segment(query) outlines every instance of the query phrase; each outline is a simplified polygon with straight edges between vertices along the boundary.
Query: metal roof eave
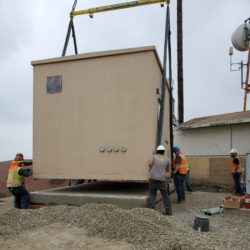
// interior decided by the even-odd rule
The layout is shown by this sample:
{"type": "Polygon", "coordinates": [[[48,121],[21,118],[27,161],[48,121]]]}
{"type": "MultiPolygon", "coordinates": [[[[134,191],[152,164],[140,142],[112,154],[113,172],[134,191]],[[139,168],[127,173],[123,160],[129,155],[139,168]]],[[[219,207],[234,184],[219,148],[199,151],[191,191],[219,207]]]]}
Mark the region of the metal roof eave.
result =
{"type": "Polygon", "coordinates": [[[183,130],[193,129],[202,128],[212,127],[219,126],[223,126],[239,124],[243,124],[250,123],[250,119],[248,119],[246,120],[229,121],[223,122],[217,122],[204,124],[196,125],[186,125],[186,126],[184,125],[178,126],[178,129],[183,130]]]}

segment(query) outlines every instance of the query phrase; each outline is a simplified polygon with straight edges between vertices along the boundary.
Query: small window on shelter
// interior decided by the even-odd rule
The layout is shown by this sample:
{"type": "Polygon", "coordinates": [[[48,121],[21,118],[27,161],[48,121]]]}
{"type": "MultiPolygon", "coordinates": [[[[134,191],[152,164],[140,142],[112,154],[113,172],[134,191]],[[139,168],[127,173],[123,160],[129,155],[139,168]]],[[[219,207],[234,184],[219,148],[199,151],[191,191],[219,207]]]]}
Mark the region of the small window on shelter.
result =
{"type": "Polygon", "coordinates": [[[61,93],[62,91],[62,76],[50,76],[48,77],[47,78],[47,93],[50,94],[61,93]]]}

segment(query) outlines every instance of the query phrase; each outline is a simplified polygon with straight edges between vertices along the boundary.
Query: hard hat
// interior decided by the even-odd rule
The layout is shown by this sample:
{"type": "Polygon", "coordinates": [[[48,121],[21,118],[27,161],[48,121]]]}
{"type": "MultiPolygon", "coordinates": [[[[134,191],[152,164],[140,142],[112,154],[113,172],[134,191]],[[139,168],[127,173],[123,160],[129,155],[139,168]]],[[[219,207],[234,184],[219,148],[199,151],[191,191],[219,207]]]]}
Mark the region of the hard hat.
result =
{"type": "Polygon", "coordinates": [[[16,161],[24,160],[23,159],[24,157],[22,153],[17,153],[14,159],[16,161]]]}
{"type": "Polygon", "coordinates": [[[233,149],[230,150],[230,154],[237,154],[237,150],[233,148],[233,149]]]}
{"type": "Polygon", "coordinates": [[[18,153],[17,152],[16,157],[22,157],[23,159],[23,154],[22,153],[18,153]]]}
{"type": "Polygon", "coordinates": [[[157,151],[165,151],[165,147],[163,145],[159,145],[157,148],[157,151]]]}
{"type": "Polygon", "coordinates": [[[173,151],[176,155],[176,152],[179,152],[180,150],[180,148],[176,146],[173,147],[173,151]]]}

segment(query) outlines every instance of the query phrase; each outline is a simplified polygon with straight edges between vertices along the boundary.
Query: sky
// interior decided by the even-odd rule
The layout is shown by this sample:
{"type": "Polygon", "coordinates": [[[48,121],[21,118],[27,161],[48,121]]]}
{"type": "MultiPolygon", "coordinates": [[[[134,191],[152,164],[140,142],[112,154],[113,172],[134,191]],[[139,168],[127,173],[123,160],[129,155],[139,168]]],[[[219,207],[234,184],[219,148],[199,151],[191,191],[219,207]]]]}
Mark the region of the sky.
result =
{"type": "MultiPolygon", "coordinates": [[[[26,158],[32,159],[32,138],[33,72],[31,61],[61,56],[69,20],[69,14],[73,4],[74,0],[0,0],[0,32],[1,36],[0,49],[0,161],[11,160],[17,152],[22,152],[26,158]]],[[[211,115],[241,111],[243,110],[243,91],[240,85],[240,71],[230,72],[230,62],[228,52],[231,42],[231,36],[234,30],[250,16],[250,0],[187,0],[183,0],[183,36],[184,100],[184,120],[211,115]]],[[[96,14],[92,20],[89,16],[77,16],[74,21],[79,53],[101,51],[155,45],[161,58],[163,57],[164,35],[166,7],[161,8],[159,4],[154,5],[96,14]]],[[[177,101],[177,44],[176,17],[176,0],[172,0],[170,5],[171,19],[174,95],[177,101]]],[[[124,2],[124,0],[78,0],[76,10],[124,2]]],[[[234,52],[233,62],[247,61],[247,52],[234,52]]],[[[67,49],[67,55],[74,54],[72,38],[67,49]]],[[[250,100],[246,108],[250,110],[250,100]]]]}

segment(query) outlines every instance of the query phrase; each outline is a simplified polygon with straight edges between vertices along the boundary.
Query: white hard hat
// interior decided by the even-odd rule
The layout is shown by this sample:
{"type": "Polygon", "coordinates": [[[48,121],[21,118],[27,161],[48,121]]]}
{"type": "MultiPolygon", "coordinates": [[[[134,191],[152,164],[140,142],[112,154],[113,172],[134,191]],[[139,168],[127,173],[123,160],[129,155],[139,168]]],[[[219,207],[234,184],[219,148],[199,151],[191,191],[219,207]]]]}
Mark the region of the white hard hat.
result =
{"type": "Polygon", "coordinates": [[[237,150],[233,148],[233,149],[230,150],[230,154],[237,154],[237,150]]]}
{"type": "Polygon", "coordinates": [[[159,145],[157,148],[157,151],[165,151],[165,147],[163,145],[159,145]]]}

